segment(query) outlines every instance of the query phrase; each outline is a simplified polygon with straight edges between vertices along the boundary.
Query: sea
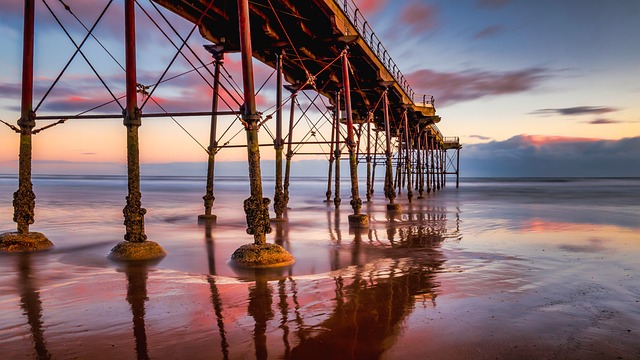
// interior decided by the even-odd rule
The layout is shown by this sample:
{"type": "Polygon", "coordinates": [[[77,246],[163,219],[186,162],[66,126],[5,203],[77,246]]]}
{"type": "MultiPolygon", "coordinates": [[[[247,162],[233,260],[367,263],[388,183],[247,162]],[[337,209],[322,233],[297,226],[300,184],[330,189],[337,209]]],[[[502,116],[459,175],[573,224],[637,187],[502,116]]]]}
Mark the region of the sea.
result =
{"type": "MultiPolygon", "coordinates": [[[[292,177],[286,222],[274,222],[266,241],[281,244],[297,258],[294,265],[263,272],[236,268],[228,260],[235,249],[254,240],[247,233],[242,201],[250,195],[246,177],[216,177],[214,187],[216,224],[198,224],[197,217],[203,213],[204,177],[179,176],[141,177],[146,236],[166,249],[167,255],[158,261],[141,263],[112,261],[107,254],[124,237],[123,212],[128,182],[124,176],[35,175],[36,215],[31,230],[45,234],[56,246],[38,253],[0,253],[0,359],[436,359],[640,359],[640,178],[461,178],[458,188],[453,177],[439,191],[414,191],[411,203],[404,188],[395,201],[403,206],[400,213],[387,213],[382,179],[375,179],[372,201],[366,201],[363,180],[360,185],[362,212],[370,218],[368,229],[349,228],[348,215],[352,214],[349,179],[342,179],[339,209],[334,205],[335,189],[326,203],[327,178],[292,177]]],[[[14,231],[12,196],[17,187],[16,175],[0,175],[0,233],[14,231]]],[[[274,179],[263,178],[263,196],[273,199],[274,179]]]]}

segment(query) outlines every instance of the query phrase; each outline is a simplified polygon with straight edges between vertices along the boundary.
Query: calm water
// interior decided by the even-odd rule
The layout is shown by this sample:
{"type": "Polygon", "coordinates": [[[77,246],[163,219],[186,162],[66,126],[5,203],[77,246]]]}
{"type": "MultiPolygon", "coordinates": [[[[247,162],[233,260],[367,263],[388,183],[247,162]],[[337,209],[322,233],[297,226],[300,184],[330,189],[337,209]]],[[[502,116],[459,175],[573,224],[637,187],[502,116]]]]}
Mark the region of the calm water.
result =
{"type": "MultiPolygon", "coordinates": [[[[122,213],[127,179],[119,177],[35,177],[36,221],[31,230],[44,232],[56,245],[53,250],[35,254],[0,254],[0,357],[11,359],[51,358],[108,359],[240,359],[291,358],[298,359],[497,358],[548,358],[639,359],[640,351],[640,179],[465,179],[458,190],[451,186],[408,205],[405,192],[398,198],[404,212],[394,217],[386,213],[381,181],[377,184],[373,202],[362,206],[372,221],[369,230],[355,231],[348,229],[349,183],[342,183],[342,206],[339,211],[323,203],[326,179],[293,179],[288,224],[275,225],[267,240],[283,244],[298,260],[292,267],[267,273],[240,272],[226,263],[234,249],[253,240],[247,233],[241,203],[249,194],[245,178],[216,179],[214,212],[219,222],[211,227],[199,226],[195,220],[202,211],[203,178],[154,177],[142,180],[143,206],[147,209],[146,234],[166,249],[169,255],[155,264],[122,264],[106,259],[107,252],[123,237],[122,213]]],[[[0,176],[0,232],[13,231],[11,200],[18,183],[13,176],[0,176]]],[[[273,182],[265,181],[265,196],[272,197],[273,182]]]]}

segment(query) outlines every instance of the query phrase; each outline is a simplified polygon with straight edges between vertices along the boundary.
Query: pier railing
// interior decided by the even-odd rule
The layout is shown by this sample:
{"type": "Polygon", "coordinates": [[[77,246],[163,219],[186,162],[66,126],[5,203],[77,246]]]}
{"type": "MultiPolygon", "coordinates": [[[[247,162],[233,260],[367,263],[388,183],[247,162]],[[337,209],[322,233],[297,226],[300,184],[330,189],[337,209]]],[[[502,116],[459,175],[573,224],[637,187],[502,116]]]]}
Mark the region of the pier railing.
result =
{"type": "Polygon", "coordinates": [[[413,100],[416,95],[394,61],[389,54],[387,50],[372,29],[353,0],[334,0],[359,33],[371,50],[383,64],[388,72],[393,76],[395,80],[400,86],[408,97],[413,100]]]}
{"type": "Polygon", "coordinates": [[[417,105],[423,106],[432,105],[430,106],[435,106],[435,100],[434,96],[430,95],[424,95],[426,94],[420,95],[414,94],[412,98],[413,103],[417,105]]]}

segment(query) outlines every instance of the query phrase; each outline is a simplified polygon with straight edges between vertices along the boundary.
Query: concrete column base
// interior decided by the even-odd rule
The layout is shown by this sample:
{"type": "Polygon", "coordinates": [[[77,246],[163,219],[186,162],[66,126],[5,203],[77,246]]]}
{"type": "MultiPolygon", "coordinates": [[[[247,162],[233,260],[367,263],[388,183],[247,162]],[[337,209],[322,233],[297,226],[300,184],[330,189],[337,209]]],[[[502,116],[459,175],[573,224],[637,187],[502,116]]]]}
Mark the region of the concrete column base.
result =
{"type": "Polygon", "coordinates": [[[280,267],[292,265],[295,261],[294,257],[285,249],[281,245],[267,243],[265,244],[246,244],[235,250],[231,257],[231,263],[239,267],[246,268],[251,268],[255,269],[280,267]]]}
{"type": "Polygon", "coordinates": [[[369,223],[369,219],[367,215],[365,214],[352,214],[348,216],[348,218],[349,226],[352,227],[357,228],[361,228],[368,227],[369,223]]]}
{"type": "Polygon", "coordinates": [[[162,247],[155,242],[146,240],[148,241],[136,242],[123,241],[119,243],[110,251],[109,258],[120,261],[143,260],[147,260],[160,258],[166,256],[166,253],[162,247]]]}
{"type": "Polygon", "coordinates": [[[205,224],[209,223],[211,224],[216,223],[217,220],[217,216],[213,214],[208,214],[210,215],[204,214],[198,216],[198,224],[205,224]]]}
{"type": "Polygon", "coordinates": [[[10,232],[6,233],[0,234],[0,251],[7,252],[28,252],[48,249],[54,246],[52,242],[44,235],[38,232],[30,232],[26,234],[20,234],[17,232],[10,232]]]}
{"type": "Polygon", "coordinates": [[[402,210],[402,206],[400,204],[394,203],[392,204],[387,204],[387,211],[395,212],[399,212],[402,210]]]}

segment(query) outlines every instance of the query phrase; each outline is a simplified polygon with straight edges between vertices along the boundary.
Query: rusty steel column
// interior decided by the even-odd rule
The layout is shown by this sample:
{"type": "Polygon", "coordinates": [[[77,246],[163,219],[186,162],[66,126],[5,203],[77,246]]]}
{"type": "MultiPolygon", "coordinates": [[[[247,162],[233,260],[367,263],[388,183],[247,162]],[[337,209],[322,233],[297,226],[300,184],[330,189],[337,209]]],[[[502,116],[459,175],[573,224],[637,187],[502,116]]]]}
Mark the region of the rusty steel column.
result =
{"type": "Polygon", "coordinates": [[[33,110],[33,92],[34,34],[34,19],[35,7],[34,0],[24,0],[23,51],[21,105],[21,116],[17,123],[20,131],[18,188],[13,195],[13,205],[14,209],[13,220],[17,225],[17,232],[11,232],[0,234],[0,251],[15,252],[41,250],[54,246],[43,234],[29,231],[29,226],[35,222],[35,196],[31,179],[32,151],[32,131],[36,124],[36,116],[33,110]]]}
{"type": "Polygon", "coordinates": [[[372,188],[371,169],[371,122],[373,114],[374,113],[370,112],[367,117],[367,154],[366,158],[367,168],[366,194],[367,202],[370,202],[372,197],[371,188],[372,188]]]}
{"type": "Polygon", "coordinates": [[[431,150],[430,154],[431,164],[431,172],[432,186],[432,190],[435,192],[437,189],[436,184],[435,159],[434,152],[436,151],[436,147],[435,136],[432,136],[431,139],[430,145],[431,150]]]}
{"type": "Polygon", "coordinates": [[[460,146],[458,142],[457,152],[456,157],[457,155],[456,162],[456,188],[459,188],[459,183],[460,165],[460,146]]]}
{"type": "Polygon", "coordinates": [[[430,147],[429,132],[425,130],[424,138],[425,146],[424,167],[426,176],[427,194],[431,194],[431,187],[430,166],[429,157],[430,151],[430,147]]]}
{"type": "Polygon", "coordinates": [[[349,70],[349,63],[346,50],[342,55],[342,70],[343,82],[344,100],[347,124],[347,145],[349,153],[351,188],[351,205],[355,213],[348,216],[350,226],[357,227],[364,227],[368,226],[368,216],[360,213],[362,202],[359,196],[357,170],[357,158],[356,149],[357,145],[354,139],[354,133],[350,91],[349,70]]]}
{"type": "Polygon", "coordinates": [[[340,160],[341,156],[340,141],[340,92],[336,90],[335,96],[335,100],[336,108],[334,113],[335,135],[335,149],[334,153],[335,159],[335,175],[334,204],[335,208],[339,208],[341,203],[340,192],[340,160]]]}
{"type": "Polygon", "coordinates": [[[405,149],[406,173],[407,187],[407,195],[409,203],[411,203],[413,198],[412,181],[412,177],[411,158],[410,160],[411,152],[411,147],[410,129],[408,125],[408,119],[407,110],[405,109],[403,113],[403,117],[405,137],[405,144],[406,142],[405,149]]]}
{"type": "Polygon", "coordinates": [[[446,187],[446,182],[447,162],[447,158],[446,147],[445,149],[443,144],[443,147],[441,151],[441,159],[442,157],[441,167],[442,187],[446,187]]]}
{"type": "Polygon", "coordinates": [[[395,183],[395,187],[398,188],[398,195],[402,194],[402,172],[403,164],[402,160],[403,156],[402,157],[403,151],[403,143],[401,139],[400,127],[399,125],[396,131],[396,137],[398,141],[397,159],[396,164],[395,183]]]}
{"type": "Polygon", "coordinates": [[[269,221],[268,205],[270,201],[267,197],[263,199],[260,163],[260,156],[258,136],[258,125],[260,118],[257,114],[254,87],[249,10],[248,0],[239,0],[238,7],[241,55],[244,93],[244,102],[242,118],[244,122],[247,141],[247,152],[249,171],[250,190],[251,196],[243,202],[246,215],[248,228],[246,232],[254,236],[254,244],[259,245],[266,243],[266,234],[271,232],[269,221]]]}
{"type": "Polygon", "coordinates": [[[441,152],[441,145],[438,141],[435,146],[436,148],[436,155],[435,153],[436,161],[436,186],[437,190],[441,190],[441,152]]]}
{"type": "Polygon", "coordinates": [[[254,89],[250,21],[248,0],[238,0],[238,12],[241,60],[244,90],[243,94],[244,100],[242,118],[245,128],[247,143],[247,154],[249,171],[250,197],[244,201],[244,210],[246,214],[247,226],[247,233],[253,235],[254,239],[253,244],[243,245],[232,254],[231,259],[235,265],[252,268],[259,267],[274,267],[290,265],[296,260],[280,245],[266,243],[266,234],[271,232],[271,227],[269,219],[269,198],[263,198],[260,165],[260,153],[258,137],[258,130],[260,117],[257,112],[254,89]]]}
{"type": "Polygon", "coordinates": [[[418,189],[418,199],[424,199],[424,183],[423,168],[422,157],[423,153],[422,144],[422,138],[421,133],[419,129],[417,129],[415,138],[416,140],[416,153],[417,151],[416,162],[417,162],[416,167],[417,178],[418,184],[417,183],[418,189]]]}
{"type": "Polygon", "coordinates": [[[217,131],[217,115],[219,95],[220,73],[220,68],[223,63],[223,52],[218,52],[212,55],[215,63],[214,72],[213,94],[212,101],[212,110],[210,132],[208,152],[206,192],[203,197],[205,210],[204,214],[198,216],[198,222],[216,222],[217,216],[212,213],[212,209],[215,198],[213,189],[214,181],[215,159],[217,148],[216,129],[217,131]]]}
{"type": "Polygon", "coordinates": [[[374,151],[373,166],[371,180],[371,184],[370,191],[372,197],[375,192],[375,175],[378,157],[378,147],[379,135],[379,131],[375,131],[375,140],[374,151]]]}
{"type": "Polygon", "coordinates": [[[393,182],[393,166],[392,161],[391,136],[390,121],[388,111],[389,104],[388,103],[387,89],[384,90],[383,97],[383,113],[385,125],[386,149],[385,153],[386,159],[386,168],[384,188],[385,195],[389,202],[387,205],[387,211],[401,211],[401,205],[394,202],[396,195],[395,188],[393,182]]]}
{"type": "Polygon", "coordinates": [[[290,100],[291,102],[289,122],[288,132],[287,139],[287,148],[285,169],[285,173],[283,189],[284,208],[286,211],[289,200],[289,192],[290,176],[291,160],[293,156],[292,144],[293,140],[294,116],[295,104],[297,93],[294,89],[290,100]]]}
{"type": "Polygon", "coordinates": [[[276,153],[275,166],[275,181],[274,204],[274,211],[276,215],[275,221],[284,221],[283,215],[287,205],[284,196],[282,178],[283,145],[282,128],[282,103],[283,57],[283,53],[281,52],[277,54],[276,63],[276,135],[274,141],[274,148],[276,153]]]}
{"type": "Polygon", "coordinates": [[[144,225],[144,216],[146,212],[141,203],[139,151],[139,143],[138,130],[141,125],[141,112],[137,105],[136,53],[135,10],[134,6],[135,0],[125,0],[125,36],[126,80],[126,105],[123,122],[127,132],[127,159],[128,181],[128,194],[126,198],[126,204],[123,210],[125,230],[124,241],[116,245],[111,251],[111,257],[121,260],[141,260],[161,257],[167,255],[157,243],[147,240],[144,225]]]}
{"type": "MultiPolygon", "coordinates": [[[[334,130],[337,117],[333,116],[331,124],[331,136],[329,154],[329,165],[328,170],[327,189],[325,194],[326,198],[325,202],[330,205],[332,192],[331,191],[331,184],[333,168],[335,145],[335,132],[334,130]]],[[[337,106],[333,106],[333,112],[335,113],[337,106]]]]}

